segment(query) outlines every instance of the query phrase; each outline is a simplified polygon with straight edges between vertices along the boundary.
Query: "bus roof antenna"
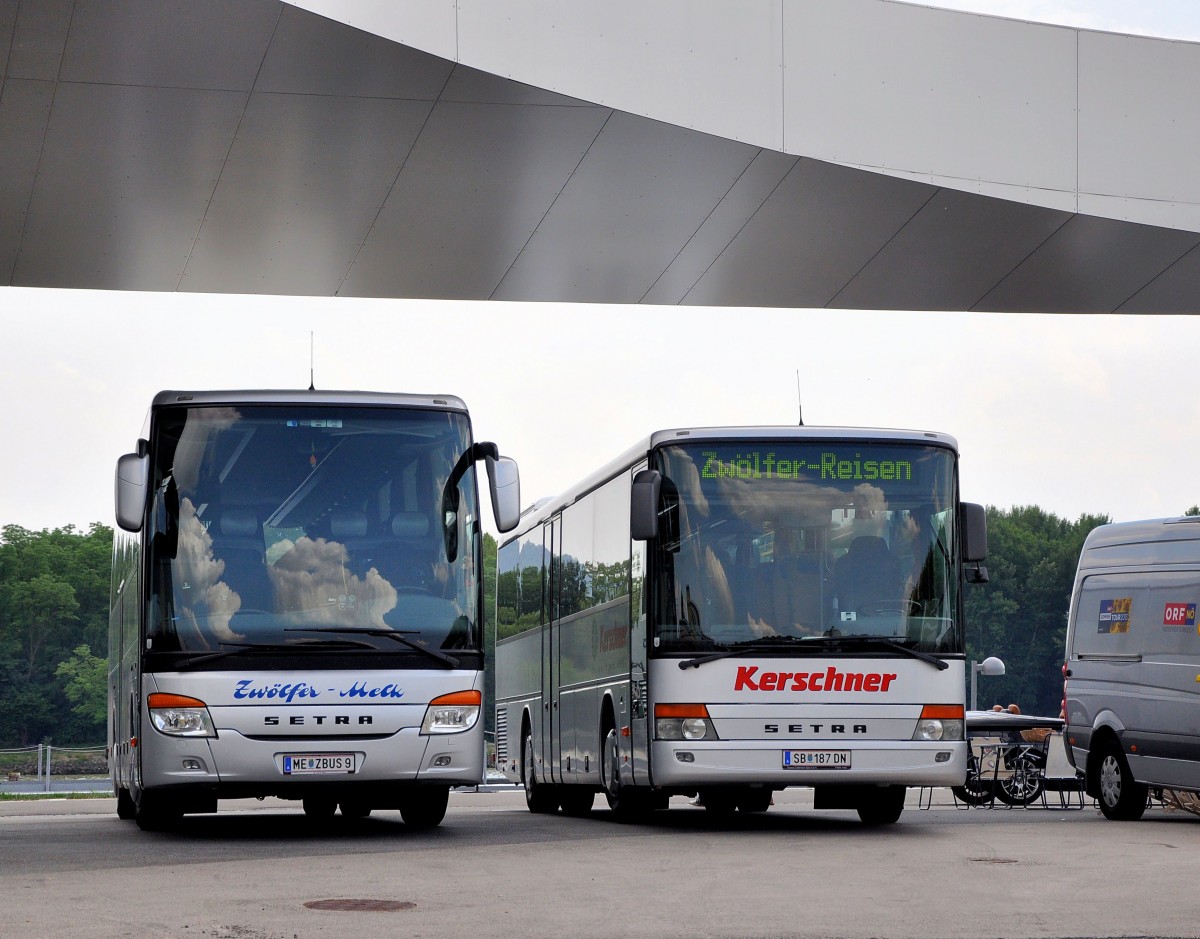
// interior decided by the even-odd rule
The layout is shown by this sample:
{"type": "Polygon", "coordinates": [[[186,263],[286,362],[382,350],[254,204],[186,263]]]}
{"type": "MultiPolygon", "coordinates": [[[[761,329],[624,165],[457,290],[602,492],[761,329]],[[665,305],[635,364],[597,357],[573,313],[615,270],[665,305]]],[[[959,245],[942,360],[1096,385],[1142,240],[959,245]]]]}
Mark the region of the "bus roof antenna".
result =
{"type": "Polygon", "coordinates": [[[796,372],[798,407],[798,426],[804,426],[802,411],[802,402],[800,380],[800,373],[798,368],[796,372]]]}

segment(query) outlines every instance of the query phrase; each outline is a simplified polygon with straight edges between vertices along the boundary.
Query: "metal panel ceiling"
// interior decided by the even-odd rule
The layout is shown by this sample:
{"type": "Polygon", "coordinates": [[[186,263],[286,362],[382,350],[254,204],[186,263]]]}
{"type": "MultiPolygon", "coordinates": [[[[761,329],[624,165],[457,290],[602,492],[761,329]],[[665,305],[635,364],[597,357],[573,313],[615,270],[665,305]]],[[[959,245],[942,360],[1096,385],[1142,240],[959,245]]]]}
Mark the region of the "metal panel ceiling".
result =
{"type": "Polygon", "coordinates": [[[1043,209],[771,151],[574,100],[450,62],[270,0],[0,0],[0,282],[14,285],[292,294],[912,309],[1195,312],[1200,281],[1200,235],[1043,209]]]}

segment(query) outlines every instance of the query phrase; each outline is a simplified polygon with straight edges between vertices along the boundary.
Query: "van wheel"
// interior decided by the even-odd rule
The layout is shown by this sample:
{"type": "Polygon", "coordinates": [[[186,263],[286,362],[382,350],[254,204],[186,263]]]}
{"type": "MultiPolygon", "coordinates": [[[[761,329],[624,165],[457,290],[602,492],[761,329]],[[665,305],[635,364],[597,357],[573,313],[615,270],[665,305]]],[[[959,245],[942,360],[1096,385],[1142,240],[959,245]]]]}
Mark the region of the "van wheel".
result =
{"type": "Polygon", "coordinates": [[[1111,820],[1124,820],[1133,821],[1141,818],[1145,810],[1148,796],[1148,787],[1137,783],[1133,778],[1126,759],[1118,742],[1109,739],[1100,749],[1098,775],[1099,806],[1105,817],[1111,820]]]}

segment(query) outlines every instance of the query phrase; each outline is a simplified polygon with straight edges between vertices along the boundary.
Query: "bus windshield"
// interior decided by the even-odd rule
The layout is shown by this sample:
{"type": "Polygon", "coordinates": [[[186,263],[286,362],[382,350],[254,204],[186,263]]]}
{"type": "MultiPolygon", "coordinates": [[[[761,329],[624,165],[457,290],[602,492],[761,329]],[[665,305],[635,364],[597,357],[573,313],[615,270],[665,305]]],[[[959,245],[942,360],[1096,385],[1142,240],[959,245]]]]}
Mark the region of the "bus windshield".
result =
{"type": "Polygon", "coordinates": [[[876,647],[892,644],[927,653],[962,652],[962,638],[957,611],[959,577],[955,541],[955,454],[942,447],[867,441],[777,442],[750,440],[715,444],[673,445],[657,451],[656,462],[663,477],[657,552],[652,564],[653,651],[662,653],[749,648],[759,651],[785,647],[790,655],[807,645],[814,651],[876,647]]]}
{"type": "MultiPolygon", "coordinates": [[[[162,668],[244,654],[266,656],[320,650],[313,667],[335,667],[339,654],[356,657],[356,668],[384,658],[391,663],[429,649],[448,662],[445,650],[478,651],[478,512],[473,473],[469,471],[470,429],[465,413],[427,409],[275,405],[171,408],[159,412],[151,440],[153,499],[150,509],[148,661],[169,652],[162,668]]],[[[430,667],[429,657],[417,655],[420,667],[430,667]]]]}

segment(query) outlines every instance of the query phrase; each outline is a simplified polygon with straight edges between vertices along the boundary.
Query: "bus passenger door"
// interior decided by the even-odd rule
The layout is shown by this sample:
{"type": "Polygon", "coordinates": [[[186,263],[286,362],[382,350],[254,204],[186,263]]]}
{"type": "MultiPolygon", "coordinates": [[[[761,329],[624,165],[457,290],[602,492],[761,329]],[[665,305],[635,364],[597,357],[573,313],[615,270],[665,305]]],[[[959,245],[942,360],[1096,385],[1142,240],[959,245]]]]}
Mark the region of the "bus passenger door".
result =
{"type": "MultiPolygon", "coordinates": [[[[650,720],[647,687],[647,624],[649,580],[647,566],[648,551],[646,541],[631,541],[630,626],[630,677],[629,684],[630,756],[631,782],[636,785],[649,785],[649,734],[650,720]]],[[[632,468],[630,479],[647,466],[646,462],[632,468]]]]}
{"type": "Polygon", "coordinates": [[[561,761],[560,643],[561,515],[545,524],[543,531],[547,571],[543,582],[546,592],[543,606],[547,625],[543,631],[542,694],[543,713],[542,734],[543,775],[546,782],[562,783],[561,761]]]}

